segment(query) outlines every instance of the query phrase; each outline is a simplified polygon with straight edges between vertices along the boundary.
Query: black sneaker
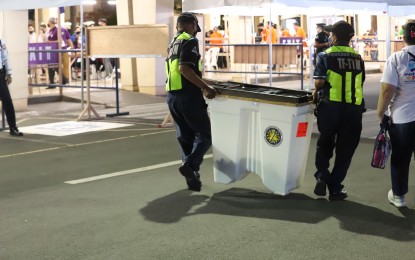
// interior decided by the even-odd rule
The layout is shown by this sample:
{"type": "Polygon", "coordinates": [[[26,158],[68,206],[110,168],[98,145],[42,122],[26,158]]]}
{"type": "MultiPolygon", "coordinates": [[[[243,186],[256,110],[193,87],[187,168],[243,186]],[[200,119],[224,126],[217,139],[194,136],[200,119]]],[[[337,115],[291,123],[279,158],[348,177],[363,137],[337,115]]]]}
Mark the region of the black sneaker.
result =
{"type": "Polygon", "coordinates": [[[200,175],[196,172],[186,163],[183,164],[183,165],[179,167],[179,172],[185,177],[187,185],[189,190],[197,191],[201,191],[201,187],[202,185],[200,179],[200,175]]]}
{"type": "Polygon", "coordinates": [[[314,194],[320,196],[326,196],[326,182],[322,179],[318,179],[316,185],[315,184],[314,194]]]}
{"type": "Polygon", "coordinates": [[[15,136],[23,136],[23,133],[19,131],[17,127],[14,127],[10,128],[10,135],[15,136]]]}
{"type": "Polygon", "coordinates": [[[332,201],[339,201],[343,200],[348,197],[347,192],[345,189],[342,189],[340,192],[336,193],[331,193],[329,196],[329,200],[332,201]]]}

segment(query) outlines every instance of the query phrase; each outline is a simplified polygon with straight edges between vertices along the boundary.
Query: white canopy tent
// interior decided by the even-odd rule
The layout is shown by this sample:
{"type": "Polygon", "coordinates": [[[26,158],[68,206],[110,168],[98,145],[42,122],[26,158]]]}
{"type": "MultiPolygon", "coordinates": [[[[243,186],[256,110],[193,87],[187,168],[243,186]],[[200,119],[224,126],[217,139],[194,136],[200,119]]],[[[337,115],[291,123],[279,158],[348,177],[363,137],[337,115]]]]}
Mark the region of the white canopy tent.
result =
{"type": "Polygon", "coordinates": [[[39,9],[43,8],[56,7],[73,6],[80,5],[82,4],[82,0],[20,0],[16,1],[0,1],[0,10],[4,11],[19,10],[39,9]]]}
{"type": "MultiPolygon", "coordinates": [[[[285,16],[292,15],[305,14],[309,16],[316,16],[324,14],[342,15],[359,14],[367,14],[376,15],[385,14],[389,16],[407,16],[415,13],[415,9],[414,0],[388,0],[384,1],[376,0],[288,0],[208,0],[204,1],[192,0],[183,0],[183,11],[186,11],[205,14],[214,14],[248,16],[262,16],[267,15],[271,16],[276,14],[285,16]]],[[[390,34],[388,30],[387,35],[387,56],[390,56],[390,34]]],[[[270,71],[270,78],[273,76],[270,71]]]]}
{"type": "Polygon", "coordinates": [[[211,13],[247,15],[260,15],[264,14],[264,8],[273,7],[274,11],[280,14],[300,13],[304,14],[329,13],[343,14],[350,13],[358,14],[362,12],[371,13],[388,13],[389,16],[401,16],[415,13],[415,4],[413,0],[388,0],[384,1],[376,0],[298,0],[294,1],[290,0],[211,0],[207,1],[189,0],[183,0],[183,10],[207,14],[211,13]]]}

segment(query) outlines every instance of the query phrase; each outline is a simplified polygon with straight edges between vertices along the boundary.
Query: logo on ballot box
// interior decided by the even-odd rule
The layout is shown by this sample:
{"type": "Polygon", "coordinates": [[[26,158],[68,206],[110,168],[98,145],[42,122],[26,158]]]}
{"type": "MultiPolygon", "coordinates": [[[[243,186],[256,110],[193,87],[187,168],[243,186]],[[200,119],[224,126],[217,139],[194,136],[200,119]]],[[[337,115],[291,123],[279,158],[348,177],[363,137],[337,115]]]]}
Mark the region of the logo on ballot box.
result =
{"type": "Polygon", "coordinates": [[[269,126],[271,127],[266,128],[264,135],[265,141],[271,146],[275,147],[280,145],[282,141],[282,133],[280,129],[274,126],[269,126]]]}

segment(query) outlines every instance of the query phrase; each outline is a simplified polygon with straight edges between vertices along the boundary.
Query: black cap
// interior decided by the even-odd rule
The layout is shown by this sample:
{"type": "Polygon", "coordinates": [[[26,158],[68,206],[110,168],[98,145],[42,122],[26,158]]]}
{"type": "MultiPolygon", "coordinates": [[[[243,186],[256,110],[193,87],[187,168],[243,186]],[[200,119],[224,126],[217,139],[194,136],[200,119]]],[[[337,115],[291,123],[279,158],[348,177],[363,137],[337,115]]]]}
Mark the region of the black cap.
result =
{"type": "Polygon", "coordinates": [[[345,21],[341,20],[333,24],[333,28],[332,32],[338,39],[343,40],[350,40],[354,35],[354,29],[350,24],[345,21]]]}
{"type": "Polygon", "coordinates": [[[323,27],[324,30],[328,32],[332,32],[333,30],[333,25],[327,25],[323,27]]]}
{"type": "Polygon", "coordinates": [[[325,28],[323,27],[327,24],[323,23],[317,23],[316,26],[316,28],[320,28],[319,27],[323,29],[325,28]]]}
{"type": "Polygon", "coordinates": [[[264,23],[260,23],[256,26],[259,27],[263,27],[264,25],[264,23]]]}
{"type": "Polygon", "coordinates": [[[196,22],[197,26],[197,32],[201,32],[201,29],[198,23],[198,19],[197,18],[193,13],[187,12],[182,12],[178,17],[177,22],[186,23],[196,22]]]}

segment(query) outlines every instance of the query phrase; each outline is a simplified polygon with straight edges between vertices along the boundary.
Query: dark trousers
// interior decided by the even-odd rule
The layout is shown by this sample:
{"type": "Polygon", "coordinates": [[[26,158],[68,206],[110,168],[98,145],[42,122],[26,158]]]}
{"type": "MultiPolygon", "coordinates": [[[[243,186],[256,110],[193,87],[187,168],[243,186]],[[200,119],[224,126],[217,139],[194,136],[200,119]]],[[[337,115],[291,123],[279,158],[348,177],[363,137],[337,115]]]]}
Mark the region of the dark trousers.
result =
{"type": "Polygon", "coordinates": [[[345,104],[337,102],[320,102],[318,109],[317,123],[320,134],[317,144],[315,163],[317,170],[315,177],[323,179],[326,181],[330,194],[341,192],[343,187],[342,183],[345,178],[354,153],[359,143],[362,126],[362,110],[361,106],[350,104],[345,104]],[[333,156],[334,149],[336,154],[332,171],[329,170],[330,160],[333,156]]]}
{"type": "MultiPolygon", "coordinates": [[[[218,56],[217,64],[219,68],[227,68],[227,60],[226,58],[228,57],[224,56],[218,56]]],[[[220,53],[224,53],[224,52],[223,48],[220,48],[220,53]]]]}
{"type": "Polygon", "coordinates": [[[9,128],[15,128],[16,126],[16,121],[15,112],[11,96],[7,85],[5,80],[5,76],[4,72],[0,72],[0,96],[3,108],[5,112],[7,121],[9,128]]]}
{"type": "MultiPolygon", "coordinates": [[[[57,68],[50,68],[48,69],[49,79],[49,83],[51,84],[55,84],[54,80],[55,74],[55,73],[59,73],[59,69],[57,68]]],[[[67,84],[68,82],[68,78],[66,76],[62,75],[63,79],[61,83],[62,84],[67,84]]]]}
{"type": "Polygon", "coordinates": [[[390,137],[392,146],[391,163],[391,175],[392,189],[394,194],[398,196],[404,196],[408,191],[408,179],[410,162],[415,148],[415,122],[409,122],[411,123],[397,124],[392,124],[389,130],[390,137]]]}
{"type": "Polygon", "coordinates": [[[185,94],[172,94],[168,93],[167,100],[170,112],[176,124],[176,134],[182,153],[182,158],[183,162],[187,162],[197,173],[203,160],[204,155],[212,145],[210,120],[207,111],[207,106],[203,98],[204,97],[196,98],[193,96],[188,96],[185,94]]]}

